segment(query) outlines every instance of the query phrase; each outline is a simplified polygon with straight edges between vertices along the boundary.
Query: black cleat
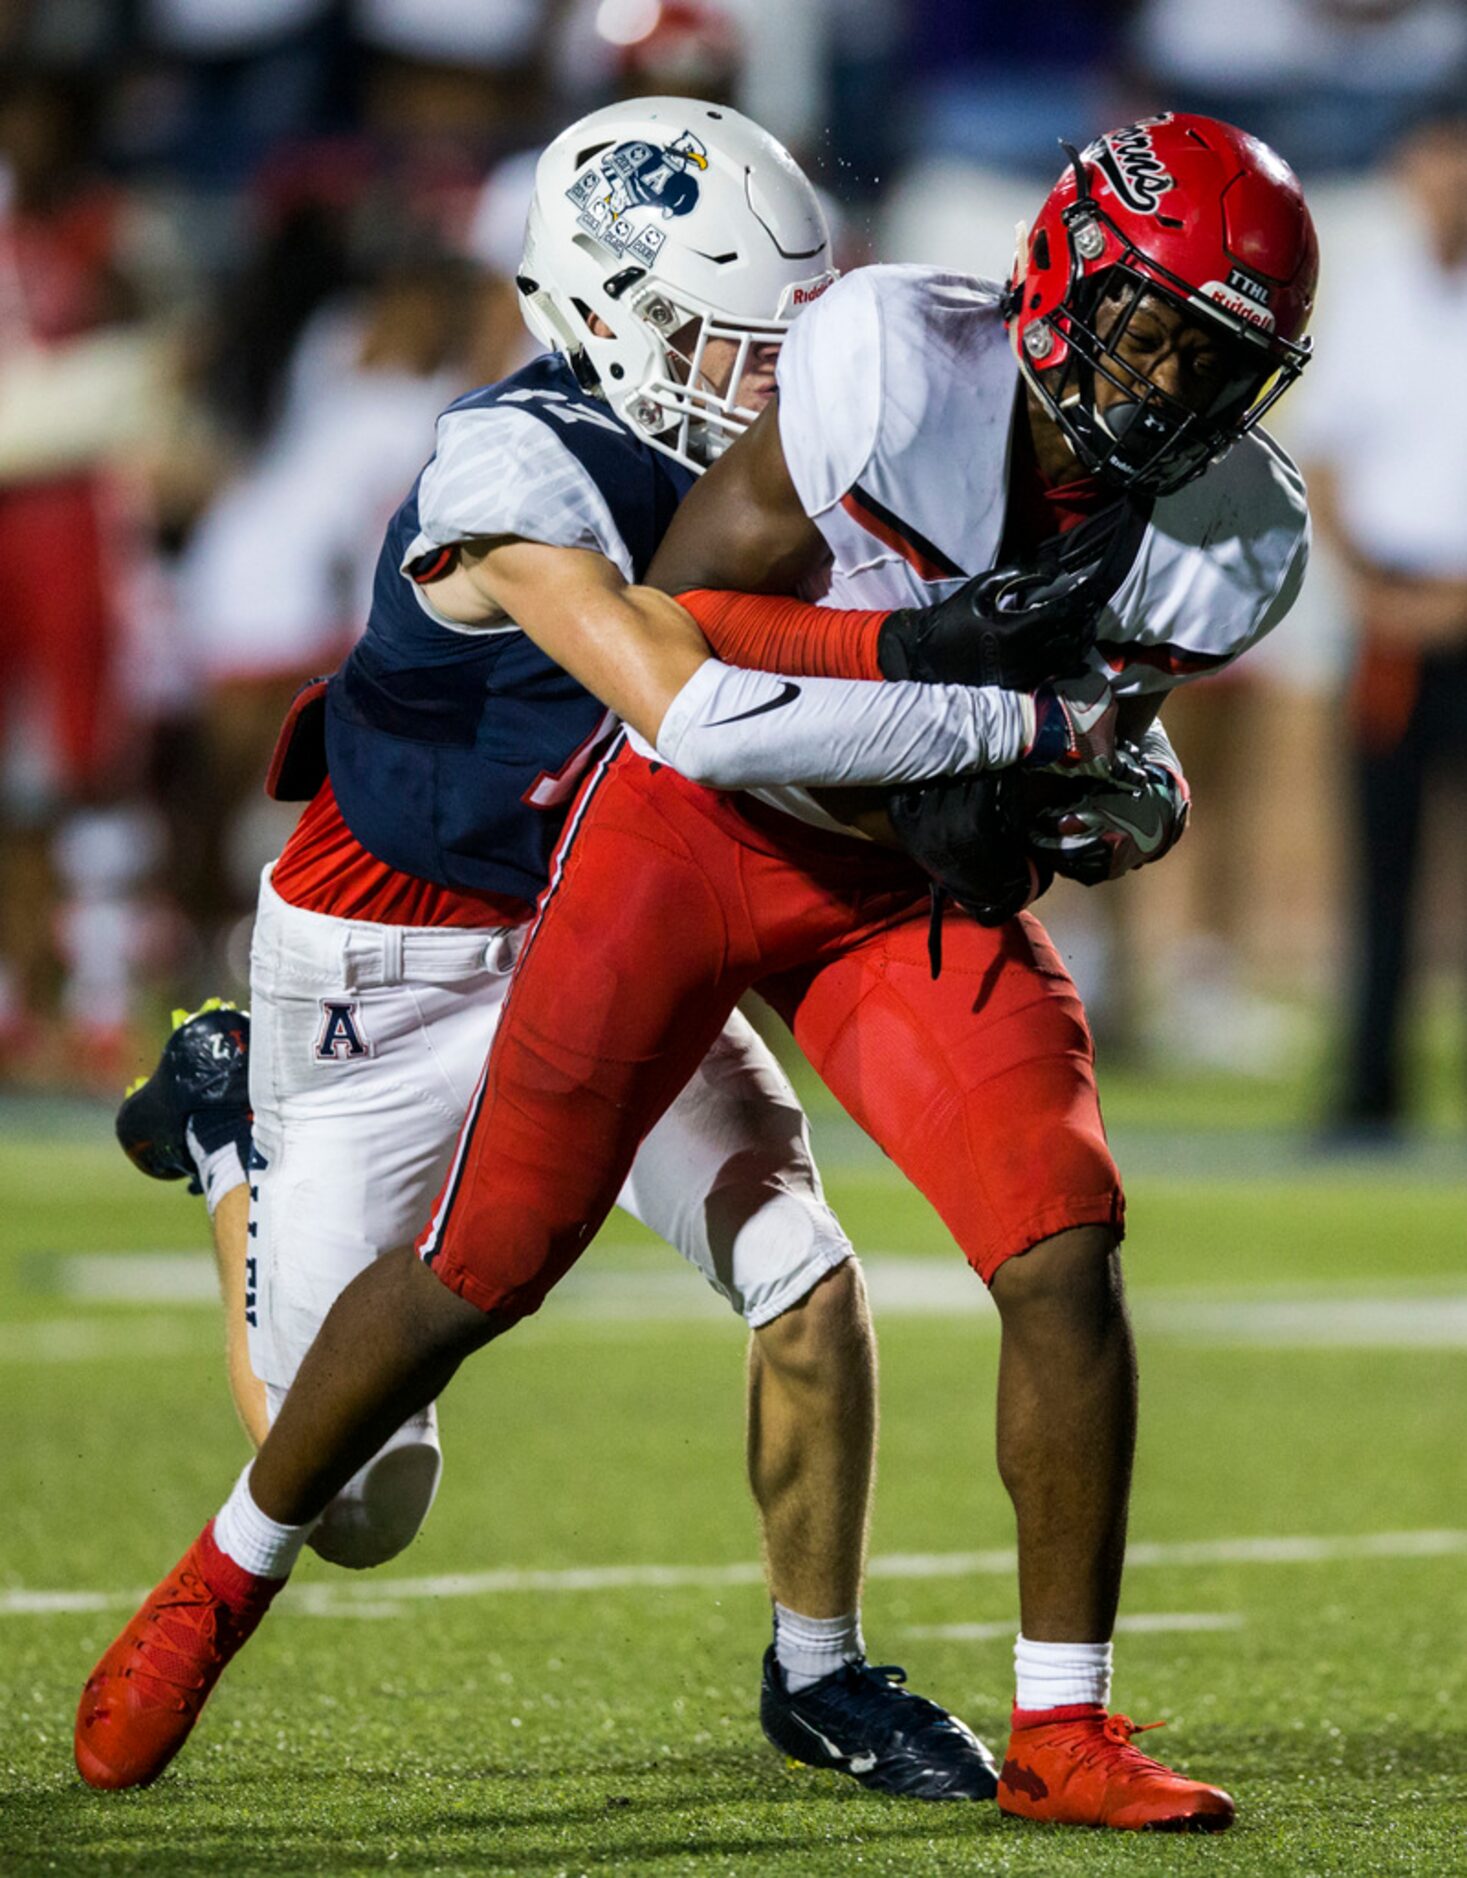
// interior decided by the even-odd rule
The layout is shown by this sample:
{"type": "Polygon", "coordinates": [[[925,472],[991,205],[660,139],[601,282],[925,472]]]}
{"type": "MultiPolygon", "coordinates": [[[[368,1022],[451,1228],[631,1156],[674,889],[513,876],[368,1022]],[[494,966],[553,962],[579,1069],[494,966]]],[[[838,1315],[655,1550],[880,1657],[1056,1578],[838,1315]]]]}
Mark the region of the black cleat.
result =
{"type": "Polygon", "coordinates": [[[967,1726],[936,1704],[904,1689],[905,1671],[894,1666],[872,1667],[863,1660],[849,1664],[795,1695],[788,1692],[772,1645],[765,1655],[759,1719],[768,1739],[795,1762],[848,1774],[866,1788],[891,1795],[931,1800],[992,1800],[997,1792],[997,1770],[990,1754],[967,1726]]]}
{"type": "Polygon", "coordinates": [[[248,1083],[249,1015],[216,999],[209,999],[197,1012],[174,1011],[174,1027],[152,1076],[132,1084],[116,1116],[116,1137],[133,1164],[150,1177],[167,1180],[189,1178],[192,1192],[202,1191],[188,1137],[191,1126],[195,1141],[207,1152],[235,1140],[240,1146],[242,1163],[247,1155],[251,1117],[248,1083]]]}

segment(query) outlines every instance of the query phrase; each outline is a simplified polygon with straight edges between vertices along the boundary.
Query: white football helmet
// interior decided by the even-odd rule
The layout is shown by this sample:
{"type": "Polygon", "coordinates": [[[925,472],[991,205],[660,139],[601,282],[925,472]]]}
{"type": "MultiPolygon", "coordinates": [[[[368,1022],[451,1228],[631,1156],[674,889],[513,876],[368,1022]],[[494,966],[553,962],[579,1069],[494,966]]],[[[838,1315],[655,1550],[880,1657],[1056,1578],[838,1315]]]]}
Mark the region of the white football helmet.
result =
{"type": "Polygon", "coordinates": [[[825,217],[809,181],[782,145],[736,111],[694,100],[654,97],[615,105],[584,117],[552,142],[539,160],[518,284],[526,320],[537,339],[567,355],[587,387],[599,391],[634,433],[695,470],[705,466],[757,415],[735,401],[752,348],[779,344],[792,318],[835,280],[825,217]],[[702,375],[706,349],[715,340],[731,340],[737,348],[725,391],[715,391],[702,375]],[[591,315],[603,322],[610,337],[592,331],[591,315]]]}

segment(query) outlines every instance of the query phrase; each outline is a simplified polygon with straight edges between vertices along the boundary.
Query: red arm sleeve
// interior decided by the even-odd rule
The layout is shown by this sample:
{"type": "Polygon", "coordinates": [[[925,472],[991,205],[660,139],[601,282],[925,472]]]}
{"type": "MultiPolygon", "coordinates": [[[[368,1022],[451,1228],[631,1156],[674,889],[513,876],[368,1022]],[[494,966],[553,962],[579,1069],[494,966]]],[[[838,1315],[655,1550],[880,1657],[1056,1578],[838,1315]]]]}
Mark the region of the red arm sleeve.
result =
{"type": "Polygon", "coordinates": [[[728,664],[798,676],[880,680],[882,676],[877,659],[877,637],[887,611],[844,610],[821,607],[787,597],[755,595],[699,589],[676,596],[697,621],[715,654],[728,664]]]}

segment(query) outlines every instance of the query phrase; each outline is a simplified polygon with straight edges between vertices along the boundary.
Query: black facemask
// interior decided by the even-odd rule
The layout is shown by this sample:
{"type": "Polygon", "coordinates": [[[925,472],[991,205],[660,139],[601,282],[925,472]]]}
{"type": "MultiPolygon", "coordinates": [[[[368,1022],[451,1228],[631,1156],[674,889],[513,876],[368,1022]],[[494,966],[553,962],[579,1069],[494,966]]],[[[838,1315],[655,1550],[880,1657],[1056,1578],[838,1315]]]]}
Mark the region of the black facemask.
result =
{"type": "Polygon", "coordinates": [[[1089,279],[1058,310],[1069,352],[1063,367],[1034,375],[1038,392],[1086,468],[1117,486],[1162,495],[1196,477],[1252,424],[1283,387],[1263,389],[1280,369],[1266,346],[1224,329],[1208,336],[1212,350],[1221,354],[1223,367],[1205,407],[1187,403],[1150,381],[1138,363],[1121,361],[1118,351],[1143,301],[1160,301],[1193,321],[1208,317],[1124,261],[1089,279]],[[1102,411],[1098,394],[1102,379],[1122,394],[1102,411]]]}

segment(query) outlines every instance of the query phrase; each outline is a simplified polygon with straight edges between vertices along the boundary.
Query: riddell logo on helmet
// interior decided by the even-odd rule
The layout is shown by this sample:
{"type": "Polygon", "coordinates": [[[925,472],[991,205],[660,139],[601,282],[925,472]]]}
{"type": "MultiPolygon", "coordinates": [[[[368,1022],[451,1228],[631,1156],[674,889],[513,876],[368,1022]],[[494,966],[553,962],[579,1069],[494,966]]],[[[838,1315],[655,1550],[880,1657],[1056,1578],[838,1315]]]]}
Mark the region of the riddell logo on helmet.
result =
{"type": "Polygon", "coordinates": [[[1236,317],[1261,330],[1271,332],[1275,330],[1276,323],[1273,313],[1264,305],[1260,305],[1248,295],[1258,290],[1251,284],[1241,293],[1234,284],[1213,280],[1205,283],[1198,290],[1201,296],[1213,302],[1236,317]]]}
{"type": "Polygon", "coordinates": [[[836,276],[832,273],[824,276],[785,286],[776,313],[777,318],[787,318],[818,300],[834,282],[836,276]]]}
{"type": "Polygon", "coordinates": [[[1176,183],[1155,151],[1151,129],[1171,121],[1171,113],[1147,119],[1102,137],[1085,151],[1085,158],[1097,164],[1122,202],[1137,213],[1156,215],[1161,198],[1176,187],[1176,183]]]}

